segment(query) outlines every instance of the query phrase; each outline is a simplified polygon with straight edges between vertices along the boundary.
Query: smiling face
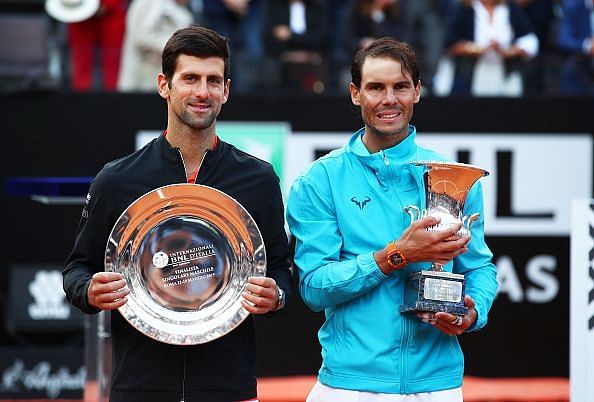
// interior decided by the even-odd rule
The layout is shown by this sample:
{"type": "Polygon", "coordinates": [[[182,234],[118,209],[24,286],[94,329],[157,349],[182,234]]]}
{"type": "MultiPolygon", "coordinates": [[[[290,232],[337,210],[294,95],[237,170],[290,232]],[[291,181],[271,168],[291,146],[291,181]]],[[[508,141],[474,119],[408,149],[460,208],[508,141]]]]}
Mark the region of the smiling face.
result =
{"type": "Polygon", "coordinates": [[[409,73],[404,72],[400,62],[390,57],[366,57],[361,69],[361,82],[359,87],[352,83],[350,85],[350,91],[353,104],[360,107],[362,118],[365,124],[364,142],[372,152],[391,147],[403,140],[408,134],[408,125],[412,117],[414,104],[419,102],[421,85],[420,80],[415,87],[409,73]]]}
{"type": "Polygon", "coordinates": [[[180,54],[177,59],[175,70],[169,83],[164,74],[158,76],[158,87],[160,95],[168,101],[168,114],[169,122],[175,129],[198,131],[214,132],[214,123],[221,109],[222,104],[226,103],[229,93],[230,80],[224,81],[224,59],[217,57],[197,57],[184,54],[180,54]]]}

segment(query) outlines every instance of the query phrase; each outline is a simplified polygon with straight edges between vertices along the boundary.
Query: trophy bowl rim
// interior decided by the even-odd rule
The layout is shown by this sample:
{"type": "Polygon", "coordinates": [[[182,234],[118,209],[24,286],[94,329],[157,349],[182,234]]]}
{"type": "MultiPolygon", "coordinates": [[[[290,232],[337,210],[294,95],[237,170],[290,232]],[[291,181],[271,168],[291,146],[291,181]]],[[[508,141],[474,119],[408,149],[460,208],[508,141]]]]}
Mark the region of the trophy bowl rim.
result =
{"type": "Polygon", "coordinates": [[[408,163],[416,166],[443,167],[462,167],[480,171],[484,172],[483,173],[483,177],[489,176],[490,172],[485,169],[475,165],[471,164],[464,163],[452,161],[428,160],[415,160],[408,163]]]}
{"type": "MultiPolygon", "coordinates": [[[[147,336],[161,342],[176,345],[194,345],[213,341],[229,333],[243,322],[250,314],[241,304],[249,276],[266,276],[266,254],[262,235],[254,219],[245,208],[235,199],[222,191],[212,187],[199,184],[185,183],[177,183],[159,187],[145,193],[132,202],[120,215],[113,227],[108,238],[104,258],[105,271],[122,273],[131,292],[127,296],[129,301],[118,309],[120,313],[132,327],[147,336]],[[126,275],[126,269],[138,270],[138,266],[132,260],[129,268],[119,265],[123,252],[129,251],[130,245],[142,241],[133,237],[135,233],[143,231],[150,214],[159,214],[165,205],[173,205],[172,211],[175,212],[176,202],[184,202],[184,217],[190,211],[190,217],[202,219],[211,224],[206,218],[204,210],[224,216],[229,213],[234,214],[229,222],[225,222],[240,239],[232,239],[234,255],[229,268],[229,277],[238,277],[241,269],[247,268],[247,273],[242,271],[239,280],[229,280],[225,285],[222,295],[204,310],[212,313],[206,316],[200,309],[193,311],[180,311],[166,310],[170,316],[160,322],[156,317],[165,307],[160,305],[145,292],[136,287],[139,293],[133,291],[130,275],[126,275]],[[134,216],[131,212],[148,201],[149,206],[134,216]],[[242,251],[238,257],[236,248],[242,251]],[[189,206],[190,202],[195,203],[195,207],[189,206]],[[139,227],[128,227],[139,223],[139,227]],[[128,246],[122,248],[122,243],[128,246]]],[[[171,218],[170,216],[157,221],[153,227],[171,218]]]]}

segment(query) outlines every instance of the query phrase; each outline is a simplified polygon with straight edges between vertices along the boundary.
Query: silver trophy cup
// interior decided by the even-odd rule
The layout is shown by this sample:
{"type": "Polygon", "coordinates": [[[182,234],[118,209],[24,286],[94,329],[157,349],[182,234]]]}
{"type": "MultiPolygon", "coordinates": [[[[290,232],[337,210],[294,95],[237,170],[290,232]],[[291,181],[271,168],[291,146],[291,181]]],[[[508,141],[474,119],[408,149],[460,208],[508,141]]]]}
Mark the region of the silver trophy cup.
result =
{"type": "MultiPolygon", "coordinates": [[[[404,208],[411,218],[411,222],[429,216],[437,217],[441,219],[440,223],[426,230],[435,231],[444,230],[461,222],[462,226],[455,236],[459,238],[469,234],[472,223],[478,219],[479,214],[463,215],[464,204],[468,193],[475,182],[479,179],[490,174],[486,170],[472,165],[452,162],[430,161],[411,162],[418,166],[426,166],[425,181],[426,207],[422,210],[412,205],[404,208]]],[[[433,264],[433,269],[416,272],[409,276],[406,286],[404,298],[404,304],[400,306],[400,312],[445,312],[458,315],[464,315],[468,313],[468,308],[464,305],[465,287],[465,280],[463,275],[446,272],[440,264],[433,264]]]]}

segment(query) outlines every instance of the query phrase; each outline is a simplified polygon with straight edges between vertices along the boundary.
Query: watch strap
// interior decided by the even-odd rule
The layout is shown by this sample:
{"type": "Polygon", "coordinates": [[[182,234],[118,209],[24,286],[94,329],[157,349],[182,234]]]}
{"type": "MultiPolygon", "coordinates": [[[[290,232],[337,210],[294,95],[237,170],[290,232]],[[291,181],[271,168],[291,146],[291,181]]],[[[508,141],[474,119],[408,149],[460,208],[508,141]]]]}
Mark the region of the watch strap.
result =
{"type": "Polygon", "coordinates": [[[394,269],[400,269],[406,266],[407,262],[406,258],[403,252],[399,249],[394,241],[390,241],[387,246],[387,262],[390,267],[394,269]]]}

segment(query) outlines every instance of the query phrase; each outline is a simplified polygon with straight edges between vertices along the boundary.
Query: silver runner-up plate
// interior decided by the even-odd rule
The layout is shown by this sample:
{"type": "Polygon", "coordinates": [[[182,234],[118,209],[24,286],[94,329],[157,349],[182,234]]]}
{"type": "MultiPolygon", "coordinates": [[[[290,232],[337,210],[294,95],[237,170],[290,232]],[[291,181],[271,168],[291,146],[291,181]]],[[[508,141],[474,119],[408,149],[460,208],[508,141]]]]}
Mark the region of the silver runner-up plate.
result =
{"type": "Polygon", "coordinates": [[[173,184],[150,191],[133,202],[118,219],[109,237],[105,254],[105,271],[122,273],[130,290],[127,303],[118,309],[130,324],[142,333],[161,342],[178,345],[202,344],[216,339],[235,329],[249,314],[241,305],[248,277],[266,275],[266,257],[263,239],[255,222],[246,210],[235,200],[221,191],[206,186],[193,184],[173,184]]]}

